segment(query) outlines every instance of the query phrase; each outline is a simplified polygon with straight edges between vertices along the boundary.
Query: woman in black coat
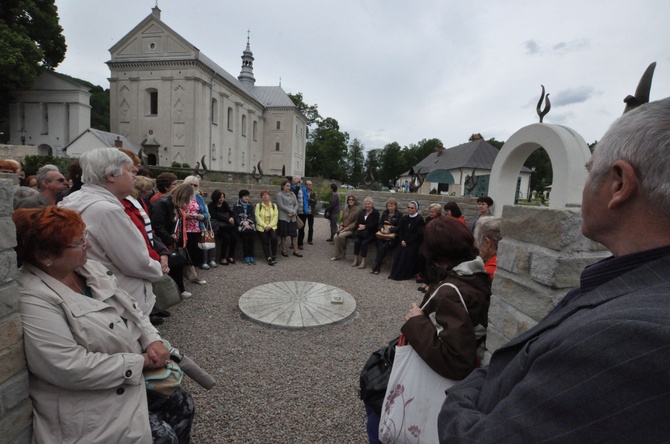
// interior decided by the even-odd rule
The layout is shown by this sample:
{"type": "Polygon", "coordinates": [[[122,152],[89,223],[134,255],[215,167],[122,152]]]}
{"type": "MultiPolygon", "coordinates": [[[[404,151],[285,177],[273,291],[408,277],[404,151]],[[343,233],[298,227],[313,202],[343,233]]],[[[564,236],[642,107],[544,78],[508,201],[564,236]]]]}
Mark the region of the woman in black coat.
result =
{"type": "Polygon", "coordinates": [[[395,248],[398,245],[397,234],[393,233],[393,230],[398,227],[402,219],[403,215],[398,209],[398,201],[394,198],[389,198],[386,203],[386,210],[381,214],[378,229],[378,231],[387,234],[393,234],[394,236],[388,239],[380,238],[376,238],[377,253],[374,266],[371,271],[372,274],[379,274],[382,263],[387,253],[395,248]]]}
{"type": "Polygon", "coordinates": [[[402,219],[398,227],[394,230],[398,235],[399,245],[395,252],[391,273],[387,278],[397,280],[404,280],[412,278],[416,272],[416,265],[419,249],[423,236],[423,232],[425,224],[424,220],[418,212],[419,208],[419,204],[415,201],[411,201],[408,205],[407,209],[408,213],[402,219]]]}
{"type": "Polygon", "coordinates": [[[223,265],[235,264],[234,258],[237,240],[237,230],[233,213],[229,205],[225,200],[225,193],[217,189],[212,192],[211,199],[213,201],[208,204],[208,208],[212,223],[216,236],[217,249],[219,252],[219,262],[223,265]],[[218,228],[213,226],[218,224],[218,228]]]}
{"type": "Polygon", "coordinates": [[[374,240],[380,216],[378,211],[374,207],[374,202],[371,197],[364,198],[364,209],[358,213],[355,232],[354,253],[355,257],[352,266],[362,269],[366,268],[367,245],[374,240]]]}

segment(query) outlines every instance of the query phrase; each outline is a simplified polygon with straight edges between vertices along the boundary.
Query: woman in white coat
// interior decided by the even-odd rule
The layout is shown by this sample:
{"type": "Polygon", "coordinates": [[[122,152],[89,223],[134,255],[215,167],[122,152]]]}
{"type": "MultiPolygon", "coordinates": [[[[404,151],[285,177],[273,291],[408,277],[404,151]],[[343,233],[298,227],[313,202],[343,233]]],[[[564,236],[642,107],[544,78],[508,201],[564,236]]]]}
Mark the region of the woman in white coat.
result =
{"type": "Polygon", "coordinates": [[[20,297],[25,349],[29,372],[29,387],[33,408],[33,442],[168,443],[188,443],[194,411],[193,399],[179,386],[168,399],[146,391],[143,370],[165,367],[170,357],[157,331],[132,297],[118,287],[113,273],[101,263],[87,259],[88,241],[84,223],[76,211],[50,206],[49,207],[17,210],[13,217],[17,232],[17,255],[24,264],[19,272],[18,281],[22,288],[20,297]]]}

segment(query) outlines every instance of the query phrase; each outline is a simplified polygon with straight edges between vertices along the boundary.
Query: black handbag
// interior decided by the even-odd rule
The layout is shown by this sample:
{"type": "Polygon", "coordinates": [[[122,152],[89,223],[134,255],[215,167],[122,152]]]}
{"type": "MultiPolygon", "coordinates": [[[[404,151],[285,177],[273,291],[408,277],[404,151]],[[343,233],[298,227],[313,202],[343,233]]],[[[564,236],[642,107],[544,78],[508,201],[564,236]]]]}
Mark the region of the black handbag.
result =
{"type": "Polygon", "coordinates": [[[360,382],[359,397],[374,411],[378,414],[381,414],[384,399],[395,355],[395,348],[399,341],[399,337],[390,341],[388,345],[379,349],[371,354],[360,373],[360,382]]]}
{"type": "Polygon", "coordinates": [[[187,264],[187,254],[184,248],[180,247],[174,247],[169,249],[168,256],[168,267],[173,268],[187,264]]]}

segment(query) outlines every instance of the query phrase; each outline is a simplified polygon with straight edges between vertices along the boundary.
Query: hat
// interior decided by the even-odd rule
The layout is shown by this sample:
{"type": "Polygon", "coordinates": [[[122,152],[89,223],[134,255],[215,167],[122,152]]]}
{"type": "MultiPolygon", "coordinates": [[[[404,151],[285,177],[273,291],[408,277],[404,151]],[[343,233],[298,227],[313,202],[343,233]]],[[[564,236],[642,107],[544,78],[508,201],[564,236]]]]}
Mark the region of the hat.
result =
{"type": "Polygon", "coordinates": [[[244,197],[250,195],[250,194],[249,190],[243,189],[239,191],[239,197],[240,199],[244,197]]]}

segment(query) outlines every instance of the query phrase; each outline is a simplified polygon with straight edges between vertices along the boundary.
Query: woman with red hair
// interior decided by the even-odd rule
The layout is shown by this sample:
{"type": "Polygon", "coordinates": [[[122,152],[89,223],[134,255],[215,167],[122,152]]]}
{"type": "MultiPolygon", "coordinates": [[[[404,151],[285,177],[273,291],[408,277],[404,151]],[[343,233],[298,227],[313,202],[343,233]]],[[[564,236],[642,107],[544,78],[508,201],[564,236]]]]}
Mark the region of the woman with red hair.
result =
{"type": "Polygon", "coordinates": [[[189,442],[194,409],[192,397],[179,386],[167,399],[146,391],[143,369],[156,369],[168,366],[170,356],[158,333],[133,297],[118,287],[114,274],[99,262],[86,258],[89,246],[85,223],[77,212],[54,206],[41,208],[18,209],[13,217],[17,233],[17,256],[23,263],[17,279],[21,287],[20,306],[23,325],[25,351],[29,372],[29,388],[33,406],[33,441],[38,442],[119,442],[147,443],[156,442],[189,442]]]}

